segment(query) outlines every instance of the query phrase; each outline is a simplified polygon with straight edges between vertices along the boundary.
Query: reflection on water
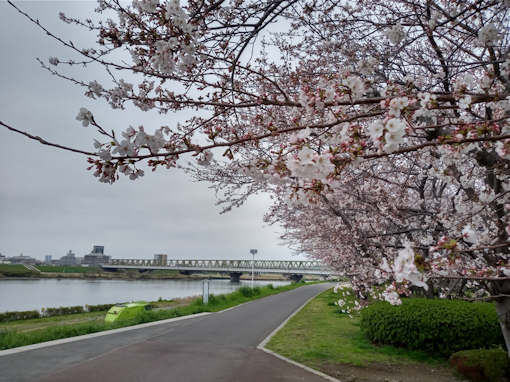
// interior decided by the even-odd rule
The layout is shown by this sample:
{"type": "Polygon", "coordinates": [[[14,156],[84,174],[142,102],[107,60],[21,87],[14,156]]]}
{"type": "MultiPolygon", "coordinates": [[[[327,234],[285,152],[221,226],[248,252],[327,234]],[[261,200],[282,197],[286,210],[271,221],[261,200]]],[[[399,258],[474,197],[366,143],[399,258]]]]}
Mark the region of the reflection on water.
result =
{"type": "MultiPolygon", "coordinates": [[[[153,301],[159,298],[167,299],[200,295],[202,294],[202,280],[145,280],[141,281],[111,280],[52,279],[31,279],[15,280],[1,279],[0,284],[0,312],[39,309],[46,307],[71,306],[76,305],[114,303],[141,300],[153,301]]],[[[242,281],[238,283],[231,283],[229,279],[223,280],[210,280],[210,293],[219,294],[232,292],[242,286],[249,286],[251,281],[242,281]]],[[[288,281],[255,281],[255,285],[287,285],[288,281]]]]}

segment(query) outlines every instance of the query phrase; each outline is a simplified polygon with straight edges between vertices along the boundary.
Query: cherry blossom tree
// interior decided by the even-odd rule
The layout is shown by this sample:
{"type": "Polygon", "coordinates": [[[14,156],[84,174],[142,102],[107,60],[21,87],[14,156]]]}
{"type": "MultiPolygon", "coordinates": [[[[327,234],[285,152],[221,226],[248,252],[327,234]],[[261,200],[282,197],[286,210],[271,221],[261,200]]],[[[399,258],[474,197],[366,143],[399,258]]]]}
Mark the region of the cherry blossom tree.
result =
{"type": "Polygon", "coordinates": [[[197,112],[194,117],[159,126],[127,126],[117,132],[104,125],[88,110],[82,107],[76,118],[84,127],[98,130],[93,152],[50,143],[2,120],[0,125],[45,144],[87,155],[90,168],[101,182],[114,183],[122,173],[134,180],[144,175],[143,165],[153,169],[183,167],[196,179],[212,182],[225,211],[241,204],[254,192],[270,192],[276,201],[266,220],[284,225],[286,239],[297,248],[327,262],[352,277],[354,289],[362,297],[378,289],[380,296],[395,304],[411,288],[432,289],[436,280],[456,280],[480,291],[474,297],[495,301],[506,342],[510,349],[510,269],[509,265],[510,109],[509,0],[450,1],[432,0],[315,1],[279,0],[191,0],[182,5],[176,0],[135,0],[130,4],[114,0],[99,0],[97,10],[99,22],[60,14],[61,21],[82,27],[97,35],[97,46],[83,48],[54,34],[14,4],[10,4],[54,39],[81,56],[81,61],[55,57],[39,61],[48,72],[82,87],[87,97],[106,100],[114,109],[123,109],[128,102],[143,110],[172,115],[184,109],[197,112]],[[69,76],[66,67],[101,65],[112,80],[107,84],[69,76]]]}

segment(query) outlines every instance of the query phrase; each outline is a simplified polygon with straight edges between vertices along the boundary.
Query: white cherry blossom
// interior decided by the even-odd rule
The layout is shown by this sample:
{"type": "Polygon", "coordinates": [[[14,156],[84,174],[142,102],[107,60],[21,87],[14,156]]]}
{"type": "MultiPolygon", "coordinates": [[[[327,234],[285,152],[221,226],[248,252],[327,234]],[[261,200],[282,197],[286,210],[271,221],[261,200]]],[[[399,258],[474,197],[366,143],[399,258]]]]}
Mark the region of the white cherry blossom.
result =
{"type": "Polygon", "coordinates": [[[76,115],[76,120],[80,121],[82,122],[82,126],[85,127],[89,126],[89,124],[93,122],[93,116],[91,112],[87,109],[83,107],[81,107],[79,112],[77,116],[76,115]]]}

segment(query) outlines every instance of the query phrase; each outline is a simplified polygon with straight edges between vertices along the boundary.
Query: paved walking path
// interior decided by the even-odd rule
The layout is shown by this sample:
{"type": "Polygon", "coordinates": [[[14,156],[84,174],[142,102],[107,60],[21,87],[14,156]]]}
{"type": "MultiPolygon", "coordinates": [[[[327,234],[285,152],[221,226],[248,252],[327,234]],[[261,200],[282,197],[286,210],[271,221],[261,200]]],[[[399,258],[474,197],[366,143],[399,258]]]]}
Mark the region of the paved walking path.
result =
{"type": "Polygon", "coordinates": [[[332,284],[316,284],[260,299],[223,312],[124,332],[8,355],[0,356],[0,381],[74,382],[109,381],[133,382],[138,381],[215,382],[254,381],[274,382],[290,381],[325,382],[323,378],[276,358],[255,348],[263,339],[309,298],[329,288],[332,284]]]}

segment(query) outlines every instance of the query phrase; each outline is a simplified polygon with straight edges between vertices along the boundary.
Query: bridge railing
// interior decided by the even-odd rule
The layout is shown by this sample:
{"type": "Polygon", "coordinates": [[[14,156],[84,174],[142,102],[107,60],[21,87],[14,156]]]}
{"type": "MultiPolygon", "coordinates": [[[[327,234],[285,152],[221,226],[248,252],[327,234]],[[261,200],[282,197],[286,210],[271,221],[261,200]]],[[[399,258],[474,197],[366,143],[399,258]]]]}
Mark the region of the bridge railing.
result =
{"type": "MultiPolygon", "coordinates": [[[[252,265],[252,260],[169,260],[163,263],[157,260],[143,259],[111,259],[109,265],[128,266],[161,266],[171,268],[218,269],[251,269],[252,265]]],[[[288,261],[266,260],[255,260],[252,266],[256,269],[287,270],[301,270],[312,271],[310,270],[323,271],[331,269],[318,261],[288,261]]]]}

